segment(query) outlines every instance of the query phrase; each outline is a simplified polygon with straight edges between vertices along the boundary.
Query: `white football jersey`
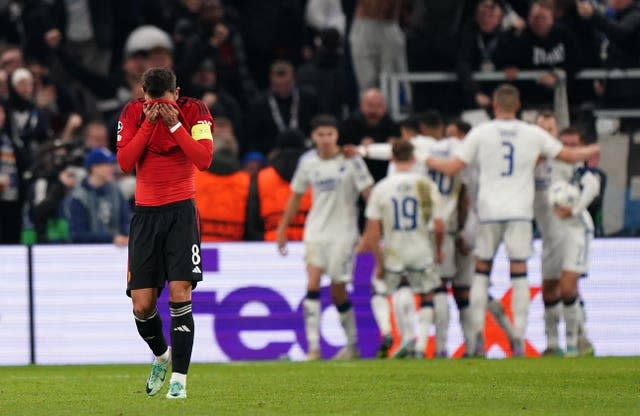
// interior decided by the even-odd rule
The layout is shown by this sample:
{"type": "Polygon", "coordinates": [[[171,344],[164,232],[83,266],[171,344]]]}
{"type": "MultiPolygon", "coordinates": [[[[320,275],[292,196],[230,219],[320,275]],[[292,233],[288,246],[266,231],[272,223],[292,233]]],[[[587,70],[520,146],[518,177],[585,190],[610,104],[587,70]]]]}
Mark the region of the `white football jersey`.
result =
{"type": "Polygon", "coordinates": [[[456,155],[467,164],[477,162],[480,174],[479,180],[478,213],[480,222],[529,220],[533,219],[534,181],[534,171],[539,155],[551,159],[555,158],[562,148],[562,144],[539,127],[516,119],[512,120],[494,120],[475,127],[468,134],[456,155]]]}
{"type": "MultiPolygon", "coordinates": [[[[428,174],[437,186],[439,192],[444,206],[443,211],[443,219],[447,231],[454,232],[458,229],[458,220],[457,216],[458,210],[458,204],[462,187],[462,175],[448,176],[434,170],[428,170],[428,174]]],[[[444,138],[433,142],[429,148],[429,156],[442,159],[452,159],[463,142],[456,138],[444,138]]]]}
{"type": "Polygon", "coordinates": [[[345,158],[341,153],[330,159],[322,159],[314,149],[301,157],[291,182],[292,192],[303,195],[308,186],[312,186],[312,207],[306,219],[304,233],[304,242],[356,241],[358,237],[358,215],[357,202],[360,192],[372,185],[374,181],[363,160],[358,156],[351,158],[345,158]]]}
{"type": "Polygon", "coordinates": [[[370,196],[365,213],[367,219],[381,220],[384,240],[384,252],[385,269],[393,271],[401,271],[407,269],[422,269],[433,262],[433,251],[430,232],[430,223],[435,218],[441,218],[442,203],[436,185],[428,178],[414,172],[398,172],[385,178],[375,185],[370,196]]]}

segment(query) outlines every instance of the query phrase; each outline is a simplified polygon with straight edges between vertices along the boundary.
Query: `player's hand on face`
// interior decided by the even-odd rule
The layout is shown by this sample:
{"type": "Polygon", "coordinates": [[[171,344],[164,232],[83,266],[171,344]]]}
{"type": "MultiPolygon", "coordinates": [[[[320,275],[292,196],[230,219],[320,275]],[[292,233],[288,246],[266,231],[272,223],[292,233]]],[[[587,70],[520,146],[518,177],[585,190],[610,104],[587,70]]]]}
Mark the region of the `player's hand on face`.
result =
{"type": "Polygon", "coordinates": [[[145,103],[143,106],[143,112],[145,116],[151,123],[155,123],[157,120],[159,114],[158,113],[158,104],[151,104],[145,103]]]}
{"type": "Polygon", "coordinates": [[[554,214],[563,219],[567,218],[572,216],[572,211],[571,207],[562,205],[557,207],[554,210],[554,214]]]}
{"type": "Polygon", "coordinates": [[[159,106],[158,113],[167,127],[171,127],[177,124],[179,120],[178,119],[179,112],[174,106],[167,104],[160,104],[159,106]]]}

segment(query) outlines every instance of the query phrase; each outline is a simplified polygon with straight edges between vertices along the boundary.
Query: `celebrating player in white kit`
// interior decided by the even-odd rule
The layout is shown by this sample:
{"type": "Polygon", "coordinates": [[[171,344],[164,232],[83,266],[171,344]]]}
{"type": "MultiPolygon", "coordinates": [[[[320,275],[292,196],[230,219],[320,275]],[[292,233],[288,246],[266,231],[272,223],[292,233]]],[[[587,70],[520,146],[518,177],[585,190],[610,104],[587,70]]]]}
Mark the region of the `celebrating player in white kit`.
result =
{"type": "MultiPolygon", "coordinates": [[[[557,245],[549,254],[547,259],[549,270],[545,275],[551,280],[545,280],[545,287],[556,297],[562,299],[563,304],[562,309],[565,322],[566,338],[566,356],[572,357],[578,355],[579,339],[584,344],[589,345],[584,328],[583,314],[578,293],[578,278],[588,272],[588,260],[589,246],[594,234],[594,225],[587,208],[600,192],[600,177],[582,164],[570,165],[555,161],[551,168],[552,193],[555,182],[572,184],[579,189],[579,196],[572,205],[552,206],[555,216],[561,219],[553,224],[558,227],[551,232],[557,245]]],[[[582,136],[579,130],[569,127],[558,133],[562,144],[569,147],[583,145],[582,136]]],[[[554,338],[548,337],[549,343],[552,349],[554,338]]],[[[554,347],[558,350],[557,335],[554,347]]],[[[545,329],[553,330],[545,325],[545,329]]],[[[557,333],[557,321],[555,321],[556,329],[557,333]]]]}
{"type": "Polygon", "coordinates": [[[388,176],[373,187],[366,209],[367,224],[359,248],[360,252],[367,248],[373,251],[376,261],[377,278],[383,277],[389,294],[396,290],[403,276],[406,276],[414,293],[422,296],[418,316],[419,327],[415,348],[415,355],[424,359],[429,331],[434,318],[433,303],[434,290],[441,284],[435,269],[434,258],[442,259],[441,247],[444,230],[443,221],[439,218],[442,207],[436,185],[425,176],[412,171],[415,160],[413,154],[413,146],[407,141],[402,140],[393,143],[393,157],[396,167],[396,174],[388,176]],[[430,228],[432,221],[435,237],[436,252],[434,257],[430,228]],[[384,249],[380,248],[381,236],[384,236],[384,249]]]}
{"type": "Polygon", "coordinates": [[[516,119],[516,114],[520,107],[519,91],[514,86],[503,84],[495,90],[493,97],[494,120],[472,129],[453,160],[428,158],[427,163],[429,168],[451,175],[456,174],[469,163],[476,162],[479,170],[478,215],[480,223],[475,246],[476,269],[471,288],[471,303],[476,331],[484,332],[484,314],[493,259],[500,243],[504,240],[510,260],[510,269],[513,292],[512,302],[515,338],[512,347],[512,356],[524,355],[524,339],[528,314],[529,296],[526,268],[526,260],[531,255],[534,188],[534,169],[539,156],[563,160],[571,163],[586,159],[599,152],[599,147],[595,145],[578,148],[566,148],[542,129],[516,119]]]}
{"type": "Polygon", "coordinates": [[[278,248],[282,254],[286,254],[286,229],[298,209],[300,201],[308,186],[312,187],[312,207],[307,217],[304,232],[305,256],[308,279],[307,294],[303,303],[305,326],[308,344],[308,359],[320,359],[320,344],[319,325],[321,316],[320,283],[323,273],[331,277],[331,293],[333,302],[339,312],[340,320],[346,335],[347,343],[334,358],[339,359],[349,359],[358,358],[357,335],[353,309],[346,290],[346,284],[351,282],[354,251],[358,240],[357,213],[357,200],[360,193],[366,199],[374,181],[361,157],[346,158],[337,144],[338,132],[336,119],[329,115],[318,115],[312,121],[312,139],[316,148],[301,157],[291,182],[293,192],[277,231],[278,248]]]}

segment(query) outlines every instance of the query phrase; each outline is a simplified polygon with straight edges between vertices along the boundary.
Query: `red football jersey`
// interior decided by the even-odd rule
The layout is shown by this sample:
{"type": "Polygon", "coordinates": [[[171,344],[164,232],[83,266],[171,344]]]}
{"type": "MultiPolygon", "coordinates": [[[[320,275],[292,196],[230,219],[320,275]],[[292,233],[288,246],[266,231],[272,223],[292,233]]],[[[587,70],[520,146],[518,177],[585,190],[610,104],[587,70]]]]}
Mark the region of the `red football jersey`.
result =
{"type": "Polygon", "coordinates": [[[118,124],[117,146],[119,164],[125,172],[136,168],[136,188],[135,197],[136,205],[149,206],[159,206],[195,197],[195,168],[205,170],[210,165],[213,151],[213,138],[214,121],[206,105],[199,100],[187,97],[182,97],[177,100],[177,107],[180,111],[179,118],[182,126],[172,134],[160,118],[153,124],[146,120],[143,110],[145,99],[138,99],[127,104],[121,113],[118,124]]]}

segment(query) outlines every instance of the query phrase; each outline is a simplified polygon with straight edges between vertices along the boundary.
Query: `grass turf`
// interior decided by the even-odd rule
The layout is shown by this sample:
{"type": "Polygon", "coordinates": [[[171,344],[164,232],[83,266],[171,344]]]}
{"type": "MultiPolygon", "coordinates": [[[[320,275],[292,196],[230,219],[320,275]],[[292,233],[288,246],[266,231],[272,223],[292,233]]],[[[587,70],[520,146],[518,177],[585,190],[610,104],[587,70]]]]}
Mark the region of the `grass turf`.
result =
{"type": "Polygon", "coordinates": [[[155,398],[146,397],[144,386],[150,366],[128,365],[0,367],[0,415],[196,415],[513,415],[623,415],[640,414],[640,357],[629,358],[594,358],[564,359],[560,358],[491,360],[369,361],[299,363],[291,362],[256,362],[225,364],[195,364],[190,367],[187,401],[170,401],[165,399],[168,383],[155,398]]]}

